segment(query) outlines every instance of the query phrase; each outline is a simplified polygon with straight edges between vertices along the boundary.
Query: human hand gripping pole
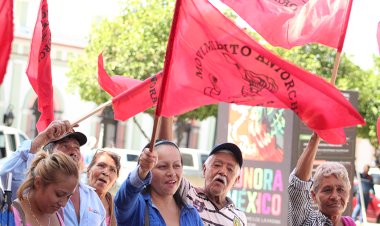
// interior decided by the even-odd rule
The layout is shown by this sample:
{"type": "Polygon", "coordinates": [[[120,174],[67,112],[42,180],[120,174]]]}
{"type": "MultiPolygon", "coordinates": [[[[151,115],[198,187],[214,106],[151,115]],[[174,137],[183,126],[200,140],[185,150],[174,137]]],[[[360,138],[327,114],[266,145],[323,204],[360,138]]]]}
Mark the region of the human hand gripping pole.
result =
{"type": "Polygon", "coordinates": [[[32,145],[30,151],[31,153],[35,153],[39,151],[42,147],[49,143],[53,141],[58,140],[64,136],[68,133],[73,132],[73,127],[68,120],[56,120],[51,122],[47,128],[38,134],[34,140],[32,141],[32,145]]]}
{"type": "Polygon", "coordinates": [[[158,159],[157,153],[154,149],[154,147],[151,151],[149,148],[144,148],[144,149],[141,154],[139,159],[138,174],[140,179],[143,180],[147,177],[148,173],[152,170],[157,163],[158,159]]]}
{"type": "Polygon", "coordinates": [[[305,149],[302,153],[297,162],[295,174],[298,178],[304,181],[308,181],[311,178],[313,165],[318,148],[318,146],[321,140],[321,138],[314,132],[311,137],[305,149]]]}

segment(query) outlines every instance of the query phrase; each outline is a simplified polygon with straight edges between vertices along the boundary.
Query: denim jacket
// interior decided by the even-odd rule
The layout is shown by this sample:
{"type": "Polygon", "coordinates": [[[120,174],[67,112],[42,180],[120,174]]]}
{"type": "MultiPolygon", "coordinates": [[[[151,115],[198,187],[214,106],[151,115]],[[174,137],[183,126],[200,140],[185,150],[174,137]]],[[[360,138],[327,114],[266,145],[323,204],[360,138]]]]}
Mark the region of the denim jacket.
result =
{"type": "MultiPolygon", "coordinates": [[[[145,206],[149,205],[149,216],[150,226],[166,226],[165,222],[158,209],[154,205],[151,200],[151,197],[149,193],[142,193],[145,186],[151,183],[152,176],[150,172],[147,177],[147,178],[142,181],[138,175],[138,167],[131,172],[126,180],[121,186],[115,197],[115,214],[118,225],[124,226],[125,225],[144,226],[144,216],[145,206]]],[[[182,207],[180,214],[180,226],[201,226],[203,223],[197,211],[194,207],[187,205],[182,207]]]]}

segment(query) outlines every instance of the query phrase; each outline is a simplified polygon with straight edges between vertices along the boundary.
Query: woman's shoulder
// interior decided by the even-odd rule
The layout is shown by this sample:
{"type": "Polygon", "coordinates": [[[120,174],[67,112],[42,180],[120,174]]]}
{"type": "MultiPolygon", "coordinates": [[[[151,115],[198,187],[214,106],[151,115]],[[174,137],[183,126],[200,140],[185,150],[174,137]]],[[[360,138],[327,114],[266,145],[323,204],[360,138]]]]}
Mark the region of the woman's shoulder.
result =
{"type": "Polygon", "coordinates": [[[182,209],[181,211],[189,212],[191,214],[197,213],[195,214],[199,215],[197,209],[193,206],[188,204],[184,204],[182,209]]]}
{"type": "Polygon", "coordinates": [[[345,226],[354,226],[356,225],[353,219],[349,216],[342,216],[341,219],[342,223],[343,222],[345,226]]]}

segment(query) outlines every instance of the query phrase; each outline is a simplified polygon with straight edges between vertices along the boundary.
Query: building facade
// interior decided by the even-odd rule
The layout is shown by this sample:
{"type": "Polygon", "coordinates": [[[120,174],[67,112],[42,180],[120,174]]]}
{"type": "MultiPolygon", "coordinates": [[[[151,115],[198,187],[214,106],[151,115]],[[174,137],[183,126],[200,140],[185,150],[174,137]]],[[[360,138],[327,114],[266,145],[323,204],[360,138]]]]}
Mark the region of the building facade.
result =
{"type": "MultiPolygon", "coordinates": [[[[52,62],[52,74],[54,94],[54,114],[56,119],[66,119],[72,122],[84,116],[97,107],[94,103],[82,101],[77,93],[68,89],[68,79],[65,74],[69,71],[68,62],[69,58],[83,53],[89,36],[92,24],[106,17],[110,19],[118,14],[119,10],[117,1],[97,0],[93,1],[87,0],[69,0],[65,1],[49,1],[49,19],[52,38],[51,58],[52,62]]],[[[22,130],[31,138],[35,137],[37,133],[35,126],[40,114],[37,109],[37,97],[29,82],[25,72],[27,67],[31,41],[40,2],[39,0],[14,0],[14,19],[15,31],[11,54],[3,84],[0,87],[0,115],[3,119],[2,123],[22,130]]],[[[153,127],[153,119],[150,115],[143,113],[136,115],[134,119],[123,121],[114,121],[112,108],[108,108],[84,120],[76,130],[83,132],[90,138],[86,148],[101,147],[112,147],[134,149],[140,149],[147,143],[153,127]]],[[[189,122],[187,128],[183,133],[184,140],[181,141],[181,146],[209,150],[214,143],[215,125],[215,118],[210,118],[202,122],[194,121],[189,122]],[[202,131],[202,136],[199,136],[199,131],[202,131]]]]}

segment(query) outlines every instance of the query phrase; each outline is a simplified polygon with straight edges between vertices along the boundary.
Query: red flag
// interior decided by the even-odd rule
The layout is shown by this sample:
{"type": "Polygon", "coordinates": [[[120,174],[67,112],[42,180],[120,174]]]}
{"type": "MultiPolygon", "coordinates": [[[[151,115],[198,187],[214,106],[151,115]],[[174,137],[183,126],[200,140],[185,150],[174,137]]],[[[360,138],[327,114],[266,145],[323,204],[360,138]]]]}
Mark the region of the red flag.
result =
{"type": "Polygon", "coordinates": [[[126,77],[127,76],[120,76],[118,75],[110,77],[107,73],[104,68],[102,52],[98,57],[98,82],[101,87],[108,93],[112,96],[114,97],[126,90],[128,90],[132,88],[141,83],[142,83],[142,81],[126,77]]]}
{"type": "Polygon", "coordinates": [[[11,50],[11,46],[13,38],[13,0],[0,0],[0,55],[0,85],[2,84],[6,71],[8,61],[10,56],[11,50]]]}
{"type": "Polygon", "coordinates": [[[51,35],[48,18],[48,7],[47,0],[42,0],[40,6],[37,19],[34,30],[31,46],[28,65],[26,73],[33,88],[38,97],[38,109],[41,115],[36,125],[38,131],[44,130],[54,119],[53,92],[51,68],[51,60],[50,56],[51,46],[51,35]]]}
{"type": "Polygon", "coordinates": [[[113,97],[112,102],[113,102],[114,116],[115,120],[126,120],[135,115],[148,109],[156,104],[159,91],[161,83],[162,74],[161,72],[143,81],[133,79],[123,76],[114,76],[110,77],[105,70],[104,67],[102,54],[100,54],[98,58],[98,81],[101,87],[113,97]]]}
{"type": "Polygon", "coordinates": [[[380,22],[378,23],[377,34],[377,38],[379,50],[379,54],[380,52],[380,22]]]}
{"type": "Polygon", "coordinates": [[[156,114],[169,117],[183,113],[204,105],[221,102],[234,103],[246,105],[285,108],[292,109],[308,127],[315,131],[326,141],[330,143],[345,143],[343,128],[363,124],[364,120],[361,116],[335,87],[324,80],[280,58],[264,48],[224,16],[206,0],[178,0],[174,18],[172,28],[165,65],[163,82],[156,114]]]}
{"type": "Polygon", "coordinates": [[[316,1],[295,0],[291,1],[245,0],[221,0],[229,6],[269,43],[274,46],[278,46],[289,49],[295,46],[300,46],[309,43],[318,43],[335,48],[341,51],[347,27],[350,12],[352,4],[352,0],[320,0],[316,1]]]}

